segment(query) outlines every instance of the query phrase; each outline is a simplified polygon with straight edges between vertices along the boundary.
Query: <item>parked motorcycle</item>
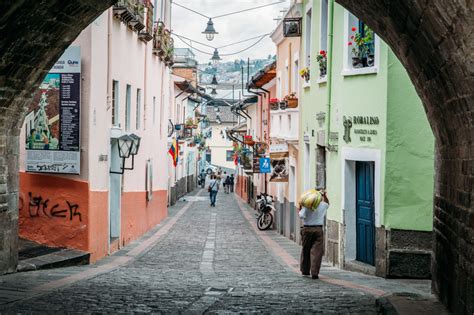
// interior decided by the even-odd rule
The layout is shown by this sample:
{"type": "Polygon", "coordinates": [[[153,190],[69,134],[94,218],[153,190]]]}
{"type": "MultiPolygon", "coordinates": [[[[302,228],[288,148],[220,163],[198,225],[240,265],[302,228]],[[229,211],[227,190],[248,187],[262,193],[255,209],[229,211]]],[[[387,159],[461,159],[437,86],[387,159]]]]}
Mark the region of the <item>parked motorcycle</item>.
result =
{"type": "Polygon", "coordinates": [[[273,218],[272,211],[276,211],[273,205],[273,197],[265,193],[261,193],[261,194],[257,196],[256,202],[257,206],[257,226],[259,230],[266,230],[270,228],[273,222],[273,218]]]}

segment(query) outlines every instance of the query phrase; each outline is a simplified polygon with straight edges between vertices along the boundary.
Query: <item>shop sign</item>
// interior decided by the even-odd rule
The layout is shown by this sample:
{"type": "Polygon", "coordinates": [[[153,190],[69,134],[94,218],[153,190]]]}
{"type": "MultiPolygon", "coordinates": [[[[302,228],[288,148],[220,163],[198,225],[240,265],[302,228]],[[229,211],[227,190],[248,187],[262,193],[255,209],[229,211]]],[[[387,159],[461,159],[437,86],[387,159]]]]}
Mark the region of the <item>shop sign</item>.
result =
{"type": "Polygon", "coordinates": [[[271,169],[269,182],[288,182],[289,166],[289,154],[288,150],[284,151],[272,152],[272,150],[270,147],[270,161],[271,169]]]}
{"type": "Polygon", "coordinates": [[[375,116],[356,116],[348,117],[344,116],[343,118],[344,134],[343,138],[346,143],[350,143],[352,141],[351,136],[351,131],[353,128],[353,134],[358,137],[361,142],[371,142],[373,139],[373,137],[378,135],[378,131],[373,127],[379,125],[379,117],[375,116]]]}
{"type": "Polygon", "coordinates": [[[271,171],[271,163],[270,158],[260,158],[259,160],[260,168],[260,172],[263,173],[270,173],[271,171]]]}
{"type": "Polygon", "coordinates": [[[80,174],[80,114],[81,52],[79,46],[73,46],[68,48],[45,77],[34,97],[25,120],[26,140],[26,172],[80,174]]]}

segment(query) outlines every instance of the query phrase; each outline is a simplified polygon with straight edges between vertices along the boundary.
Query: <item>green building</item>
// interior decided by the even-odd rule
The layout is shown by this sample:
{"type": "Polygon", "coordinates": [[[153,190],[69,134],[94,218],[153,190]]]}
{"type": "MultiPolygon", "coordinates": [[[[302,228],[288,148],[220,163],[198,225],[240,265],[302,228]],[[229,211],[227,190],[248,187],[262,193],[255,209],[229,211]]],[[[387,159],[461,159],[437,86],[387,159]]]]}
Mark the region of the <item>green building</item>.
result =
{"type": "Polygon", "coordinates": [[[300,123],[299,186],[301,191],[315,186],[326,187],[330,200],[330,208],[328,212],[326,236],[326,260],[342,268],[362,271],[386,277],[430,277],[434,166],[434,139],[420,100],[405,70],[389,47],[356,17],[332,0],[309,0],[302,3],[301,67],[309,67],[310,78],[302,84],[300,98],[300,123]],[[356,45],[359,38],[364,44],[356,45]],[[323,60],[318,64],[318,54],[323,60]],[[323,64],[326,53],[327,65],[323,64]]]}

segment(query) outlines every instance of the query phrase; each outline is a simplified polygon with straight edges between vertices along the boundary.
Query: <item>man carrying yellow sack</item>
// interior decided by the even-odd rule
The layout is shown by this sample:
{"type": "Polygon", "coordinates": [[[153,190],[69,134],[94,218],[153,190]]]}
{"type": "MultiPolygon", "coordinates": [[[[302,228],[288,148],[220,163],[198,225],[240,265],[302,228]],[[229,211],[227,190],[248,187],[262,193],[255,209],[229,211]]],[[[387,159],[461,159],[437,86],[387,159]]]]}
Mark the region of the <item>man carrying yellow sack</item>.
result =
{"type": "Polygon", "coordinates": [[[304,226],[301,228],[302,244],[302,250],[300,264],[300,269],[303,275],[308,276],[311,274],[313,279],[318,279],[324,248],[324,234],[323,227],[327,210],[329,206],[329,201],[325,191],[321,190],[312,189],[301,194],[299,205],[299,216],[303,221],[304,226]]]}

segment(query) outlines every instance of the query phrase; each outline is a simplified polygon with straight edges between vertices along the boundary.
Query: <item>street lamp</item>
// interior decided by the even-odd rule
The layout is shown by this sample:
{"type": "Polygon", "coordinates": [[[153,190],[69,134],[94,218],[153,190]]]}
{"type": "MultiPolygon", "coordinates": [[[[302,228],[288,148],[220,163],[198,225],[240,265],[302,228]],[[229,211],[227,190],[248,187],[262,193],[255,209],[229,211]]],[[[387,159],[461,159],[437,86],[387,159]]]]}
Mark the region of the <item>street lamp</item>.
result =
{"type": "Polygon", "coordinates": [[[133,138],[128,135],[124,135],[119,138],[118,139],[118,143],[119,157],[123,159],[129,158],[133,145],[133,138]]]}
{"type": "Polygon", "coordinates": [[[219,53],[216,47],[213,54],[213,56],[211,58],[213,64],[216,65],[218,64],[221,59],[219,55],[219,53]]]}
{"type": "Polygon", "coordinates": [[[212,91],[209,93],[214,96],[218,94],[216,91],[216,88],[212,88],[212,91]]]}
{"type": "Polygon", "coordinates": [[[128,135],[123,135],[117,139],[118,145],[118,151],[119,157],[123,160],[120,167],[121,171],[114,171],[110,170],[110,173],[115,174],[124,174],[124,170],[134,170],[134,156],[137,155],[140,146],[141,138],[133,133],[128,135]],[[125,160],[129,158],[132,155],[132,166],[129,168],[125,167],[125,160]]]}
{"type": "Polygon", "coordinates": [[[211,18],[210,17],[208,23],[207,21],[207,26],[205,30],[202,33],[206,35],[206,39],[209,41],[212,41],[214,38],[215,34],[218,34],[215,29],[211,18]]]}

